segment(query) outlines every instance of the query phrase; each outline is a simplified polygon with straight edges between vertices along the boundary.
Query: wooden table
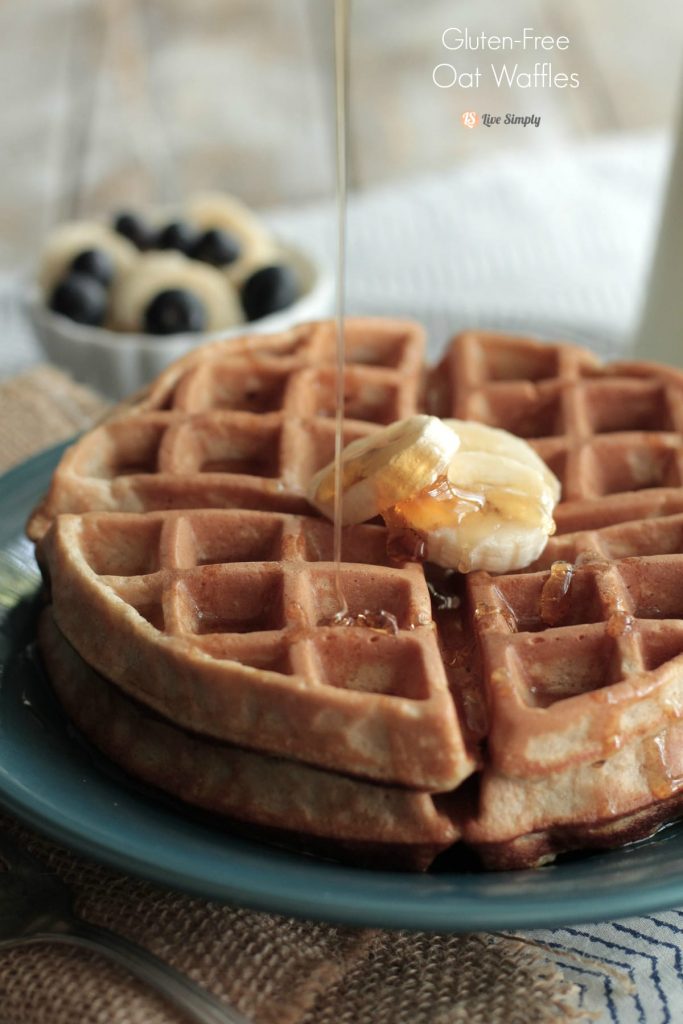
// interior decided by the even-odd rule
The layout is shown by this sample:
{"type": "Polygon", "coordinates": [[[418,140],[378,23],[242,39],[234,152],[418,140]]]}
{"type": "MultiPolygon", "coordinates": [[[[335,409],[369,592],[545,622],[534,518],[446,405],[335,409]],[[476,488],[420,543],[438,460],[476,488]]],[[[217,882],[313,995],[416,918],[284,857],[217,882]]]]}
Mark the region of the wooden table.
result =
{"type": "MultiPolygon", "coordinates": [[[[331,194],[331,6],[328,0],[65,0],[12,0],[0,6],[0,81],[2,85],[2,194],[0,198],[0,268],[30,260],[48,226],[56,220],[119,206],[171,199],[203,187],[229,189],[260,206],[331,194]]],[[[352,42],[352,105],[351,184],[359,188],[390,178],[439,169],[460,160],[521,147],[549,147],[604,132],[662,127],[671,123],[683,34],[683,4],[678,0],[498,0],[355,0],[352,42]],[[432,83],[433,66],[456,55],[464,69],[489,60],[492,54],[448,55],[441,43],[442,30],[455,24],[477,31],[518,34],[521,26],[571,37],[570,50],[550,55],[557,70],[576,71],[582,76],[579,90],[501,93],[489,77],[471,99],[461,90],[440,90],[432,83]],[[459,114],[470,106],[483,110],[541,113],[543,129],[468,130],[460,126],[459,114]]]]}

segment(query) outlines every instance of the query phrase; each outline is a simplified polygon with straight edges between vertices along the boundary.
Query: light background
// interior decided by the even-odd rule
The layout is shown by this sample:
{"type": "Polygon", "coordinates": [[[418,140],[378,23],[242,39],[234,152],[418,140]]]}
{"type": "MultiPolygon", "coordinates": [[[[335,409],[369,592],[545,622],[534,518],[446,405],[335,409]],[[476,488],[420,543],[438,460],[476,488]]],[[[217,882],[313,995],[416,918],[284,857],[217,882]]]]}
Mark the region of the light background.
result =
{"type": "MultiPolygon", "coordinates": [[[[46,229],[55,221],[119,206],[173,200],[206,186],[233,191],[257,206],[296,202],[331,195],[331,3],[327,0],[51,0],[8,0],[0,6],[0,176],[0,266],[11,267],[31,259],[46,229]]],[[[597,135],[669,128],[673,121],[683,41],[683,2],[675,0],[354,0],[352,31],[352,132],[350,179],[355,188],[451,167],[457,162],[522,148],[553,149],[597,135]],[[570,35],[569,51],[518,56],[528,69],[537,60],[551,60],[556,71],[579,72],[582,86],[575,90],[497,90],[490,75],[477,93],[438,89],[432,82],[432,67],[446,59],[469,71],[479,61],[510,60],[511,54],[449,54],[441,47],[442,30],[452,25],[516,36],[525,24],[542,33],[570,35]],[[542,114],[542,128],[464,129],[458,120],[467,109],[542,114]]]]}

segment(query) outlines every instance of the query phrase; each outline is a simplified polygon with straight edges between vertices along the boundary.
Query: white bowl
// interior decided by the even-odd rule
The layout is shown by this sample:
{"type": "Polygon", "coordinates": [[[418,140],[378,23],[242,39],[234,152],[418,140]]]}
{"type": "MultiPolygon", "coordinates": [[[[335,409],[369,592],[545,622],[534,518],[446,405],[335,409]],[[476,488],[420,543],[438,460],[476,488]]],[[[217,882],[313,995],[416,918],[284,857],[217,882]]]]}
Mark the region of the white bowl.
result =
{"type": "Polygon", "coordinates": [[[280,243],[278,249],[298,275],[302,288],[301,297],[288,308],[265,317],[219,331],[163,336],[124,333],[80,324],[50,310],[45,304],[38,287],[34,284],[26,289],[26,307],[32,325],[43,350],[51,361],[70,372],[74,378],[95,388],[105,395],[114,399],[124,398],[142,387],[155,377],[169,364],[192,349],[207,342],[241,336],[248,333],[265,333],[283,330],[299,323],[330,315],[332,299],[332,277],[328,270],[314,262],[301,251],[285,243],[280,243]]]}

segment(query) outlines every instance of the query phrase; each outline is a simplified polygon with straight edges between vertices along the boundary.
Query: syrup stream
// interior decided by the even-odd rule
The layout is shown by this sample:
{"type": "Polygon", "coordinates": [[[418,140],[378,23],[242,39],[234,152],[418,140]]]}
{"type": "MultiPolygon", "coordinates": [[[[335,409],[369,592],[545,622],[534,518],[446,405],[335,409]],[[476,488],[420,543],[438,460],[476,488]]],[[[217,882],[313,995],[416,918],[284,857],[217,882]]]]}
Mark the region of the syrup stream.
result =
{"type": "Polygon", "coordinates": [[[396,636],[400,627],[397,619],[390,611],[366,609],[351,615],[343,590],[341,570],[342,554],[342,512],[343,484],[342,462],[344,414],[345,322],[347,172],[348,162],[348,84],[350,0],[334,0],[335,98],[336,120],[336,188],[337,228],[336,302],[336,373],[334,483],[333,538],[334,581],[337,611],[325,624],[347,626],[362,626],[378,632],[396,636]]]}
{"type": "Polygon", "coordinates": [[[345,340],[344,328],[346,263],[347,146],[349,0],[334,0],[335,88],[336,120],[336,193],[337,215],[336,315],[337,366],[336,377],[335,442],[333,553],[336,596],[339,609],[335,617],[340,622],[348,617],[348,606],[343,593],[341,577],[342,543],[342,464],[341,455],[343,447],[345,340]]]}

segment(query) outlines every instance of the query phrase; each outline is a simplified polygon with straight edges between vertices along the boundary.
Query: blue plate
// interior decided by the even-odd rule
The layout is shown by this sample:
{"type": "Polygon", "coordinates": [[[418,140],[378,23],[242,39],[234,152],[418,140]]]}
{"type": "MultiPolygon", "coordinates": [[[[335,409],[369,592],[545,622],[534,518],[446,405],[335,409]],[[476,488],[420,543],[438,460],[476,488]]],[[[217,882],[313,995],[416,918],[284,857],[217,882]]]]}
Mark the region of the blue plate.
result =
{"type": "Polygon", "coordinates": [[[344,867],[236,838],[216,824],[196,819],[178,806],[133,785],[74,738],[53,698],[31,649],[38,603],[39,577],[31,546],[22,535],[27,514],[45,490],[62,448],[41,454],[0,478],[0,801],[18,817],[57,840],[116,868],[206,897],[297,916],[361,925],[452,931],[558,925],[637,914],[683,903],[683,827],[670,827],[651,840],[614,852],[580,858],[535,871],[487,874],[456,870],[426,875],[374,872],[344,867]]]}

